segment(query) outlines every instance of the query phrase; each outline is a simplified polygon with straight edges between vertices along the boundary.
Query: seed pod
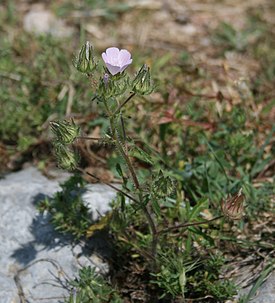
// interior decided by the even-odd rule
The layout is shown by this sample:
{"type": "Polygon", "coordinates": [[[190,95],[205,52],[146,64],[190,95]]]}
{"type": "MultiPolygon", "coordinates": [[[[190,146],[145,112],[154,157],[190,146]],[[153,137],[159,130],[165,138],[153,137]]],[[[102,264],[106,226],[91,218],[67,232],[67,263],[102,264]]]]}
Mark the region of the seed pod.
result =
{"type": "Polygon", "coordinates": [[[228,197],[225,201],[223,200],[221,204],[222,211],[226,217],[233,220],[237,220],[242,218],[244,210],[244,206],[245,196],[242,191],[242,187],[235,195],[231,196],[228,197]]]}
{"type": "Polygon", "coordinates": [[[154,89],[155,88],[151,79],[150,70],[149,68],[145,63],[140,69],[137,74],[133,81],[132,86],[133,84],[133,91],[138,94],[143,95],[147,95],[152,93],[154,89]]]}
{"type": "Polygon", "coordinates": [[[53,132],[56,137],[57,141],[63,144],[69,144],[73,143],[73,142],[79,134],[80,133],[80,129],[79,126],[76,125],[72,119],[71,122],[64,120],[65,121],[50,122],[50,125],[53,132]]]}
{"type": "Polygon", "coordinates": [[[56,143],[54,147],[55,153],[58,161],[58,165],[62,168],[68,170],[74,170],[77,166],[79,161],[79,157],[78,156],[69,146],[61,144],[62,143],[56,143]]]}
{"type": "Polygon", "coordinates": [[[169,176],[164,176],[164,175],[161,169],[158,174],[154,179],[151,186],[151,193],[156,197],[160,198],[164,198],[169,196],[172,195],[175,189],[175,183],[173,179],[169,176]]]}
{"type": "Polygon", "coordinates": [[[73,64],[78,71],[88,74],[94,71],[97,65],[94,58],[94,52],[93,47],[90,42],[87,41],[82,47],[78,55],[74,58],[73,63],[73,64]]]}

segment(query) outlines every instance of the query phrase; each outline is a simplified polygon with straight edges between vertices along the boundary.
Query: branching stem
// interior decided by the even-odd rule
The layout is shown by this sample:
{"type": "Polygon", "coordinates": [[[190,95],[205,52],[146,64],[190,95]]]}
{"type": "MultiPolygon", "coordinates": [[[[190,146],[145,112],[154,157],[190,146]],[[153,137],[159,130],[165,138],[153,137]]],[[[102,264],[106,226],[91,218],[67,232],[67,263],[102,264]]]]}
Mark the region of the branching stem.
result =
{"type": "Polygon", "coordinates": [[[93,140],[97,141],[101,140],[101,138],[89,137],[84,136],[80,136],[75,139],[86,140],[93,140]]]}
{"type": "Polygon", "coordinates": [[[219,219],[224,217],[224,215],[220,215],[212,219],[198,222],[193,222],[180,224],[163,229],[157,232],[159,234],[161,234],[169,232],[177,229],[191,226],[195,226],[199,225],[206,224],[219,219]]]}
{"type": "Polygon", "coordinates": [[[105,182],[103,181],[95,175],[80,168],[77,168],[77,170],[85,174],[86,174],[95,179],[99,182],[104,184],[110,187],[120,193],[123,194],[123,195],[131,200],[136,203],[139,203],[138,200],[137,200],[128,194],[118,188],[110,183],[105,182]]]}
{"type": "MultiPolygon", "coordinates": [[[[121,144],[116,132],[115,124],[114,120],[115,116],[121,109],[135,94],[136,93],[132,93],[117,109],[113,115],[109,115],[109,118],[112,136],[116,146],[121,155],[126,163],[127,166],[129,170],[135,186],[136,188],[139,192],[139,204],[143,204],[143,196],[141,188],[140,190],[140,185],[134,168],[130,159],[126,152],[125,152],[123,144],[121,144]]],[[[155,259],[158,237],[158,232],[153,217],[150,213],[148,205],[146,205],[142,207],[143,212],[147,219],[148,223],[149,224],[152,236],[152,242],[151,253],[154,259],[155,259]]],[[[105,100],[104,104],[106,109],[109,114],[110,111],[107,103],[105,100]]]]}
{"type": "Polygon", "coordinates": [[[114,113],[114,115],[118,114],[122,108],[124,106],[134,97],[136,93],[134,92],[132,92],[126,100],[122,103],[121,103],[114,113]]]}

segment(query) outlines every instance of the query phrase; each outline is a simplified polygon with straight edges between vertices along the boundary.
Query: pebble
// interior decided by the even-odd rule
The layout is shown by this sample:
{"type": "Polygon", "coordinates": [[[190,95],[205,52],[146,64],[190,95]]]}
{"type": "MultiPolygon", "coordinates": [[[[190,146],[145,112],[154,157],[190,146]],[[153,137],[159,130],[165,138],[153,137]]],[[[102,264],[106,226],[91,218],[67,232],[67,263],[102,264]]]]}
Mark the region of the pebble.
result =
{"type": "Polygon", "coordinates": [[[73,28],[66,25],[64,20],[56,17],[52,12],[46,9],[41,5],[33,5],[29,11],[24,17],[23,22],[23,27],[25,31],[39,35],[43,35],[48,34],[53,36],[57,38],[63,38],[70,37],[73,33],[73,28]]]}

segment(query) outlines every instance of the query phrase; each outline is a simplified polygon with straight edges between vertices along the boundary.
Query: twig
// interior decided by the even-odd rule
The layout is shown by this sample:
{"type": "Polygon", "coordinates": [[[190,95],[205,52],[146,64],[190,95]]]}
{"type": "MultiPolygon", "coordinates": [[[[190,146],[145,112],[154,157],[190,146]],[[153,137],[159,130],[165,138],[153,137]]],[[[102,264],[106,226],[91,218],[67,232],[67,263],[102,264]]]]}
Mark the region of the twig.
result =
{"type": "Polygon", "coordinates": [[[61,272],[67,280],[68,282],[69,277],[63,269],[58,263],[58,262],[52,259],[48,258],[42,258],[37,260],[36,260],[23,268],[19,269],[14,276],[14,280],[18,290],[19,300],[20,298],[20,303],[26,303],[28,302],[25,296],[21,282],[20,276],[22,272],[26,271],[27,269],[40,262],[48,262],[52,264],[60,274],[61,272]]]}
{"type": "Polygon", "coordinates": [[[101,138],[89,137],[84,136],[80,136],[75,139],[86,140],[97,140],[97,141],[101,140],[101,138]]]}
{"type": "Polygon", "coordinates": [[[197,222],[185,223],[174,226],[173,226],[163,229],[162,230],[158,231],[159,234],[169,232],[173,230],[175,230],[181,228],[192,226],[203,225],[201,224],[206,224],[219,219],[225,217],[222,215],[220,216],[218,216],[210,220],[208,220],[197,222]]]}
{"type": "Polygon", "coordinates": [[[0,76],[1,77],[7,78],[12,80],[19,81],[21,80],[21,76],[17,74],[4,72],[5,71],[1,71],[0,76]]]}
{"type": "Polygon", "coordinates": [[[75,92],[73,85],[70,83],[69,82],[69,87],[68,100],[66,110],[66,116],[69,116],[71,113],[71,109],[73,104],[73,100],[75,92]]]}
{"type": "MultiPolygon", "coordinates": [[[[129,157],[124,149],[124,147],[117,136],[116,129],[114,123],[114,117],[116,113],[120,111],[120,110],[125,104],[131,100],[131,99],[135,94],[134,92],[130,94],[130,95],[118,108],[113,115],[109,115],[109,119],[112,135],[115,142],[115,144],[118,150],[125,161],[127,166],[129,170],[135,186],[138,191],[139,189],[139,201],[135,201],[139,204],[142,203],[143,196],[137,176],[135,170],[129,157]]],[[[148,221],[148,223],[150,227],[152,235],[152,254],[153,258],[154,258],[156,254],[158,235],[156,225],[147,205],[142,207],[142,211],[143,211],[148,221]]],[[[108,114],[110,113],[110,111],[107,102],[104,102],[105,107],[108,114]]],[[[155,263],[154,261],[154,265],[155,267],[155,263]]]]}
{"type": "Polygon", "coordinates": [[[97,180],[97,181],[106,185],[110,187],[118,192],[122,194],[131,200],[136,203],[139,203],[136,199],[131,196],[118,188],[115,186],[107,182],[102,181],[102,180],[95,175],[80,168],[77,168],[77,170],[92,177],[97,180]]]}
{"type": "Polygon", "coordinates": [[[258,178],[262,178],[269,169],[273,167],[271,166],[274,166],[275,164],[275,159],[273,160],[266,165],[263,169],[256,177],[256,179],[258,178]]]}
{"type": "Polygon", "coordinates": [[[18,290],[18,294],[20,302],[21,303],[27,303],[25,295],[23,289],[19,275],[20,271],[19,270],[15,276],[14,275],[14,280],[17,288],[18,290]]]}
{"type": "Polygon", "coordinates": [[[121,108],[125,105],[135,96],[135,92],[132,92],[126,100],[122,103],[121,103],[114,113],[113,115],[115,115],[120,112],[121,108]]]}
{"type": "Polygon", "coordinates": [[[146,216],[152,232],[152,256],[155,257],[157,249],[158,236],[158,232],[156,226],[156,225],[151,215],[147,206],[148,205],[146,205],[143,210],[145,215],[146,216]]]}
{"type": "Polygon", "coordinates": [[[188,90],[187,89],[183,87],[182,90],[187,94],[194,97],[200,97],[210,99],[214,99],[221,100],[223,99],[231,102],[233,100],[230,98],[228,98],[224,96],[221,92],[219,92],[215,95],[211,95],[199,94],[193,93],[188,90]]]}

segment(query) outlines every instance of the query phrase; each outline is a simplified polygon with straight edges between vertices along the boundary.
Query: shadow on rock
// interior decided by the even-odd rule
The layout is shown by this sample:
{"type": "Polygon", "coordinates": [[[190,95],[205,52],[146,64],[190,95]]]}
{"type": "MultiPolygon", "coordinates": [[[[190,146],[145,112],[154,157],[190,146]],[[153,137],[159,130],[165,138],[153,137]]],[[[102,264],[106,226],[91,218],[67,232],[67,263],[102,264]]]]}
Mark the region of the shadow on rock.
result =
{"type": "MultiPolygon", "coordinates": [[[[48,250],[59,249],[72,243],[73,239],[72,237],[63,235],[55,230],[50,222],[50,214],[38,214],[33,220],[31,226],[30,224],[29,230],[33,237],[33,240],[23,244],[21,247],[14,251],[14,252],[11,256],[19,263],[25,266],[31,262],[36,259],[38,253],[44,250],[48,250]]],[[[50,197],[46,195],[42,194],[37,194],[33,199],[32,203],[36,206],[42,201],[50,197]]]]}

